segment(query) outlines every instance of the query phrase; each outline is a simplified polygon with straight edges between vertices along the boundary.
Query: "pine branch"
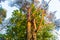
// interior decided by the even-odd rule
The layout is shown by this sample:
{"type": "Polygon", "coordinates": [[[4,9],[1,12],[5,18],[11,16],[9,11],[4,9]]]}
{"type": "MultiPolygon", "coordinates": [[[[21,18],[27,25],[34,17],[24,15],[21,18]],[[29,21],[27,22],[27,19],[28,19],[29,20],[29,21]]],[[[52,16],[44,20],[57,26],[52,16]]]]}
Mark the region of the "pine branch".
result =
{"type": "Polygon", "coordinates": [[[42,23],[44,19],[45,10],[44,9],[42,13],[42,17],[40,23],[40,24],[37,29],[37,31],[41,29],[39,28],[42,28],[42,23]]]}

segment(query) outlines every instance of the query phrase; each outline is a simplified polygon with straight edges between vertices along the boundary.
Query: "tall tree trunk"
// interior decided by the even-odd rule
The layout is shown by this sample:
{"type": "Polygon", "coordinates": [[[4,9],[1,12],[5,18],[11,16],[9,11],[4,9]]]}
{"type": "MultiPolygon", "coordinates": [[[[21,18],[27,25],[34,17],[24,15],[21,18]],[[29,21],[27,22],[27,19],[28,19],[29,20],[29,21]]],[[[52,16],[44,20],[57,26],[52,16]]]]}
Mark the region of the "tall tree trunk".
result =
{"type": "Polygon", "coordinates": [[[37,40],[36,37],[36,32],[37,34],[36,30],[36,26],[35,19],[33,19],[33,33],[32,34],[33,40],[37,40]]]}
{"type": "Polygon", "coordinates": [[[31,40],[31,27],[30,16],[30,11],[32,10],[28,9],[27,18],[27,40],[31,40]]]}
{"type": "Polygon", "coordinates": [[[34,16],[33,14],[32,25],[32,32],[31,30],[32,34],[32,39],[30,40],[37,40],[36,35],[37,31],[36,33],[36,25],[34,17],[34,16]]]}

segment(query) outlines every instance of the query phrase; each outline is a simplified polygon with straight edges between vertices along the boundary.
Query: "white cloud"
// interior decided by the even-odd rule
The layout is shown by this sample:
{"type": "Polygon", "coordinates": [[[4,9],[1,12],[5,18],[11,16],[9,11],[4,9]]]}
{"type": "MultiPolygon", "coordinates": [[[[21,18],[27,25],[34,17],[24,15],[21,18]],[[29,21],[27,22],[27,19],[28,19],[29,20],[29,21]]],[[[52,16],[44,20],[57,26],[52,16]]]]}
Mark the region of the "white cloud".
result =
{"type": "Polygon", "coordinates": [[[60,2],[57,0],[51,0],[50,4],[49,5],[49,11],[56,11],[57,9],[57,13],[55,14],[57,19],[60,19],[60,2]]]}
{"type": "Polygon", "coordinates": [[[3,2],[1,3],[3,8],[7,10],[6,16],[7,14],[6,18],[7,20],[10,16],[11,17],[13,10],[19,9],[15,7],[11,7],[8,5],[8,1],[3,2]]]}

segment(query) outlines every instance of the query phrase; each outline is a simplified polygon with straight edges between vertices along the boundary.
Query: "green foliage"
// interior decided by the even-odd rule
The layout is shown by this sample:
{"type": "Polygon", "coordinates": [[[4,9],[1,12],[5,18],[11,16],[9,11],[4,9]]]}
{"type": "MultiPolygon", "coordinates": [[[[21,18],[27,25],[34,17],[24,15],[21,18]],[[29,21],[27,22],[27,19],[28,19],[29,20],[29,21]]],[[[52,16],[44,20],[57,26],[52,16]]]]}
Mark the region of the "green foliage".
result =
{"type": "MultiPolygon", "coordinates": [[[[11,40],[27,40],[26,37],[26,31],[27,21],[27,17],[25,12],[24,14],[22,10],[13,10],[15,11],[11,13],[13,13],[11,20],[11,22],[13,26],[8,26],[7,35],[5,37],[6,39],[11,40]]],[[[45,25],[41,28],[42,29],[38,31],[37,34],[37,40],[49,40],[53,38],[53,33],[52,35],[51,31],[54,27],[53,26],[55,25],[51,24],[45,24],[43,19],[42,25],[45,25]]],[[[41,18],[42,10],[39,9],[39,10],[35,8],[35,7],[32,3],[31,8],[32,8],[31,13],[31,21],[33,18],[36,19],[36,23],[37,27],[39,26],[41,18]],[[38,11],[35,11],[36,10],[38,11]],[[33,15],[34,15],[34,16],[33,17],[33,15]]]]}
{"type": "Polygon", "coordinates": [[[47,24],[43,26],[40,30],[39,32],[38,30],[37,36],[37,40],[54,40],[52,39],[56,40],[54,37],[53,33],[51,32],[54,28],[54,26],[53,28],[54,24],[47,24]]]}
{"type": "Polygon", "coordinates": [[[24,14],[20,11],[18,10],[14,10],[11,20],[12,25],[15,24],[14,26],[8,26],[7,34],[6,38],[8,38],[8,40],[14,40],[12,39],[17,40],[25,40],[26,38],[26,23],[27,25],[26,18],[26,14],[24,14]]]}
{"type": "Polygon", "coordinates": [[[3,17],[6,17],[6,10],[2,8],[0,8],[0,15],[3,15],[3,17]]]}
{"type": "Polygon", "coordinates": [[[42,10],[40,8],[36,8],[33,3],[32,5],[31,3],[31,20],[34,19],[36,20],[37,28],[39,26],[41,18],[42,10]],[[34,15],[34,16],[33,17],[33,15],[34,15]]]}
{"type": "Polygon", "coordinates": [[[2,19],[3,21],[6,16],[6,10],[2,8],[0,8],[0,24],[2,23],[2,19]]]}

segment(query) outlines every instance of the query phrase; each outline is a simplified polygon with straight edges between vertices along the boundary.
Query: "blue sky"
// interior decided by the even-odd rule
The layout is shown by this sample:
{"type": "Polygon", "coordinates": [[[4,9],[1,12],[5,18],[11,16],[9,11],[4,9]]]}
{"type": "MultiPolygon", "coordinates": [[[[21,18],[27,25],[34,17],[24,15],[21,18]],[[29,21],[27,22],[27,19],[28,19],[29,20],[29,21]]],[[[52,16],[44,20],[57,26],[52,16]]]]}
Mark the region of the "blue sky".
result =
{"type": "MultiPolygon", "coordinates": [[[[56,14],[55,14],[57,19],[59,19],[60,17],[60,4],[59,0],[51,0],[51,2],[49,4],[49,11],[53,11],[52,12],[57,10],[56,14]]],[[[10,7],[8,4],[8,0],[6,1],[1,3],[3,8],[5,8],[7,11],[7,15],[6,19],[10,17],[11,17],[13,10],[17,9],[19,8],[14,7],[10,7]]],[[[50,0],[45,0],[48,2],[50,0]]]]}
{"type": "Polygon", "coordinates": [[[60,1],[58,0],[51,0],[50,4],[49,5],[49,11],[57,11],[56,14],[55,14],[57,19],[60,19],[60,1]]]}
{"type": "MultiPolygon", "coordinates": [[[[51,2],[49,4],[49,11],[53,11],[51,12],[56,11],[57,11],[55,15],[56,15],[56,19],[60,19],[60,4],[59,0],[51,0],[51,2]]],[[[6,1],[1,3],[3,8],[7,10],[7,15],[6,19],[10,17],[11,17],[13,10],[17,9],[19,8],[14,7],[10,7],[8,4],[8,0],[6,1]]],[[[50,0],[45,0],[48,2],[50,0]]]]}
{"type": "Polygon", "coordinates": [[[8,5],[8,1],[6,1],[1,3],[3,8],[6,9],[7,12],[6,16],[7,14],[6,18],[7,20],[10,16],[11,17],[13,10],[19,9],[16,7],[11,7],[8,5]]]}

